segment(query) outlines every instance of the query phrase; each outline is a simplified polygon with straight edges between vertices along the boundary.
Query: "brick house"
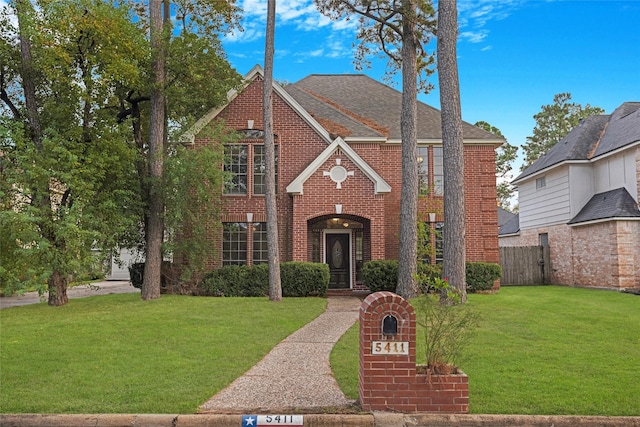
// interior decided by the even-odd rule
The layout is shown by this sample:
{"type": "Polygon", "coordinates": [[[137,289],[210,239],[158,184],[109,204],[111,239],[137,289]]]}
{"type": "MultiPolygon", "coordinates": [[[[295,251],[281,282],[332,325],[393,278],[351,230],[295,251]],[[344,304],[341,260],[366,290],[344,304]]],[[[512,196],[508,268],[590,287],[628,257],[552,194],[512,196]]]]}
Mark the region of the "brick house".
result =
{"type": "MultiPolygon", "coordinates": [[[[360,273],[364,261],[381,259],[398,259],[401,174],[400,114],[401,93],[363,75],[311,75],[296,83],[282,87],[274,82],[273,110],[277,165],[277,195],[280,261],[308,261],[329,263],[331,273],[330,289],[363,289],[360,273]]],[[[229,92],[227,104],[210,112],[185,133],[184,141],[196,145],[215,143],[205,137],[202,131],[209,124],[219,120],[244,135],[242,140],[224,147],[228,159],[225,169],[232,173],[233,179],[225,189],[223,227],[211,266],[242,264],[252,265],[267,262],[263,142],[262,135],[262,68],[256,65],[246,76],[244,88],[229,92]]],[[[498,249],[494,150],[504,140],[464,122],[467,259],[471,261],[498,262],[498,249]]],[[[418,216],[434,230],[447,227],[442,212],[443,175],[440,111],[420,102],[418,108],[418,127],[421,191],[418,216]]],[[[441,233],[433,233],[438,248],[429,261],[434,262],[441,260],[441,233]]]]}
{"type": "Polygon", "coordinates": [[[618,289],[640,288],[640,142],[640,102],[626,102],[609,115],[594,115],[584,120],[565,137],[513,181],[519,192],[519,215],[500,228],[500,246],[521,246],[548,245],[550,250],[551,282],[557,284],[618,289]]]}

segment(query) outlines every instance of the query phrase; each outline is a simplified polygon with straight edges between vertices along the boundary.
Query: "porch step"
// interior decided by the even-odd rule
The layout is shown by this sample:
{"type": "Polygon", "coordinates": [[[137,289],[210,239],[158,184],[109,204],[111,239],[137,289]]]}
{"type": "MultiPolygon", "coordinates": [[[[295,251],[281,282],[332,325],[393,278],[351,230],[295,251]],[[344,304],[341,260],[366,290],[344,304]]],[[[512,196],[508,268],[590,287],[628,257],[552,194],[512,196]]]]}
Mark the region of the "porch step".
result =
{"type": "Polygon", "coordinates": [[[363,298],[370,294],[371,292],[367,290],[363,290],[341,289],[328,289],[326,295],[330,297],[333,296],[346,296],[359,297],[363,298]]]}

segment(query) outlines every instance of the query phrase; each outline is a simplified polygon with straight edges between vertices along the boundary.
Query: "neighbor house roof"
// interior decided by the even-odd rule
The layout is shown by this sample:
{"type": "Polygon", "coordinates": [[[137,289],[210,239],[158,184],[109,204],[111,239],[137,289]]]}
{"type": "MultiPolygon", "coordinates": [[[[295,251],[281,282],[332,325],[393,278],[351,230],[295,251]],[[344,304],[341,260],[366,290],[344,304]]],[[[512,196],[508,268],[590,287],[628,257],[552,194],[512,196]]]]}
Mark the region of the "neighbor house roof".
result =
{"type": "Polygon", "coordinates": [[[632,144],[640,142],[640,102],[626,102],[619,107],[610,115],[594,115],[585,119],[547,152],[526,169],[512,182],[516,185],[526,178],[565,162],[582,162],[589,161],[616,151],[632,144]]]}
{"type": "MultiPolygon", "coordinates": [[[[294,84],[285,86],[284,89],[318,121],[327,127],[332,124],[336,132],[329,131],[334,136],[340,136],[345,139],[370,138],[375,137],[399,141],[401,137],[401,125],[400,120],[402,93],[367,76],[350,74],[336,75],[325,75],[313,74],[294,84]]],[[[441,141],[442,135],[440,111],[422,102],[418,102],[417,111],[418,119],[417,130],[418,140],[426,140],[441,141]]],[[[503,143],[504,139],[463,121],[463,136],[466,142],[503,143]]]]}
{"type": "Polygon", "coordinates": [[[520,232],[519,220],[519,216],[520,215],[516,214],[508,221],[499,227],[498,233],[499,237],[505,237],[509,235],[514,235],[520,232]]]}
{"type": "Polygon", "coordinates": [[[637,203],[624,187],[616,189],[594,195],[581,210],[568,224],[573,225],[581,223],[602,220],[607,220],[616,218],[621,219],[640,218],[640,210],[637,203]]]}

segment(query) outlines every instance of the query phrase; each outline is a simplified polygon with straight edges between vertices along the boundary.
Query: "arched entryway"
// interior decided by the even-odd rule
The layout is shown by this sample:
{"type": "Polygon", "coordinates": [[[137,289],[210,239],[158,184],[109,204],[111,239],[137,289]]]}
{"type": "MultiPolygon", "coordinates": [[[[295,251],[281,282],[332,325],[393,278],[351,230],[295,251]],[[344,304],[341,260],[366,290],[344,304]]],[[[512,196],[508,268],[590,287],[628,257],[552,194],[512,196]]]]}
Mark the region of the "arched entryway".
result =
{"type": "Polygon", "coordinates": [[[339,215],[335,214],[316,217],[307,222],[309,239],[308,246],[309,250],[308,259],[314,262],[328,263],[330,271],[329,289],[352,289],[362,287],[361,269],[364,262],[371,259],[370,236],[370,221],[365,218],[353,215],[339,215]]]}

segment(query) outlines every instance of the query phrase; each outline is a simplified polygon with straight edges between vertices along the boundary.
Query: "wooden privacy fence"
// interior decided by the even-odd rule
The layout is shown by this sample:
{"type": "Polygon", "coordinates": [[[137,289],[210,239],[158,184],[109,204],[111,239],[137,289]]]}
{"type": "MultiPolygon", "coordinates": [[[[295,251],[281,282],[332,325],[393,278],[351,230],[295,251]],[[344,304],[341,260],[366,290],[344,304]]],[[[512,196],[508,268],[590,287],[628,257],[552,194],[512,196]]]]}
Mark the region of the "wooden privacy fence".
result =
{"type": "Polygon", "coordinates": [[[502,272],[501,284],[506,285],[533,285],[546,284],[550,283],[550,253],[549,246],[516,246],[514,247],[500,247],[499,249],[502,272]]]}

